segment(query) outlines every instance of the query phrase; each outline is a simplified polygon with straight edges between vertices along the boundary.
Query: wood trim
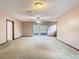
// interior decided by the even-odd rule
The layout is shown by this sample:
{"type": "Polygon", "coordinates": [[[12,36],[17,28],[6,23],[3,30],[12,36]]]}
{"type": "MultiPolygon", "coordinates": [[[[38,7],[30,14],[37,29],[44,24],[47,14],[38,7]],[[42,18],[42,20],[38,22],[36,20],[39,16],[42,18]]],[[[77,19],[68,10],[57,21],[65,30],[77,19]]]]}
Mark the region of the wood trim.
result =
{"type": "Polygon", "coordinates": [[[20,36],[23,37],[33,37],[31,36],[20,36]]]}
{"type": "Polygon", "coordinates": [[[13,21],[6,19],[6,41],[8,41],[7,36],[7,21],[12,22],[12,33],[13,37],[12,35],[12,40],[14,40],[14,21],[13,21]]]}
{"type": "MultiPolygon", "coordinates": [[[[7,39],[6,42],[1,44],[0,45],[1,46],[7,43],[8,41],[7,39]]],[[[21,37],[18,37],[15,39],[14,40],[21,38],[23,36],[19,36],[21,37]]],[[[7,35],[6,34],[6,36],[7,36],[7,35]]]]}
{"type": "Polygon", "coordinates": [[[0,46],[1,46],[7,43],[9,41],[5,41],[7,42],[0,44],[0,46]]]}
{"type": "Polygon", "coordinates": [[[21,38],[23,36],[20,36],[14,39],[15,40],[21,38]]]}
{"type": "Polygon", "coordinates": [[[13,32],[13,41],[14,39],[14,21],[12,27],[13,27],[13,31],[12,29],[13,32]]]}
{"type": "Polygon", "coordinates": [[[79,51],[79,49],[76,48],[72,46],[71,45],[64,42],[58,39],[57,40],[70,47],[76,50],[77,51],[79,51]]]}

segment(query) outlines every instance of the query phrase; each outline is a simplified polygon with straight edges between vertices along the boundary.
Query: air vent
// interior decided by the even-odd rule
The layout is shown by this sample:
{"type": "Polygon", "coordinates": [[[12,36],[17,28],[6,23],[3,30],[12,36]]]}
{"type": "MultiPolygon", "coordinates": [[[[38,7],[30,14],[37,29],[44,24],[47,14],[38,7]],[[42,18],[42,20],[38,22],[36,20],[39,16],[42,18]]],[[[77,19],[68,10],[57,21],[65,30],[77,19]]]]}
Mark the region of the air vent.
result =
{"type": "Polygon", "coordinates": [[[28,10],[27,13],[32,13],[32,11],[30,10],[28,10]]]}

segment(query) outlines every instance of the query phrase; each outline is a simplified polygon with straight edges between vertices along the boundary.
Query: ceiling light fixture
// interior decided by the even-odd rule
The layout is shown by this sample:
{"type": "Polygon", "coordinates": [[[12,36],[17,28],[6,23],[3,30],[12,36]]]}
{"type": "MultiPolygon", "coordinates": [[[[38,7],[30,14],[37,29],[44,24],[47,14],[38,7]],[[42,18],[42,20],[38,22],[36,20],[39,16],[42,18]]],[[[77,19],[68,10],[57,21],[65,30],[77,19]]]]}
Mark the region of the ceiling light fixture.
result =
{"type": "Polygon", "coordinates": [[[41,23],[42,23],[39,15],[37,18],[36,16],[37,21],[36,19],[36,23],[40,24],[41,23]]]}
{"type": "Polygon", "coordinates": [[[41,1],[37,1],[33,4],[34,8],[43,8],[45,4],[41,1]]]}
{"type": "Polygon", "coordinates": [[[35,22],[39,24],[42,22],[38,20],[38,21],[35,22]]]}
{"type": "Polygon", "coordinates": [[[38,8],[42,8],[43,6],[44,5],[40,2],[37,2],[36,4],[35,2],[35,6],[38,8]]]}

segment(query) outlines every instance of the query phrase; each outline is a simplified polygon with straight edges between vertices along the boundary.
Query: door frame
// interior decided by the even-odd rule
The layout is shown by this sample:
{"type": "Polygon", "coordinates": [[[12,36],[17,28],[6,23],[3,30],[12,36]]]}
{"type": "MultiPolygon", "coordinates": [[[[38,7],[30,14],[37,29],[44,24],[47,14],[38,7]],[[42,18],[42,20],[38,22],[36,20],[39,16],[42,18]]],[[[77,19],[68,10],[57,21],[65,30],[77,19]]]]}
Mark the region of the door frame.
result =
{"type": "Polygon", "coordinates": [[[6,41],[8,41],[8,37],[7,28],[8,28],[7,24],[8,20],[10,22],[12,22],[12,40],[14,40],[14,21],[12,21],[8,19],[6,19],[6,41]]]}

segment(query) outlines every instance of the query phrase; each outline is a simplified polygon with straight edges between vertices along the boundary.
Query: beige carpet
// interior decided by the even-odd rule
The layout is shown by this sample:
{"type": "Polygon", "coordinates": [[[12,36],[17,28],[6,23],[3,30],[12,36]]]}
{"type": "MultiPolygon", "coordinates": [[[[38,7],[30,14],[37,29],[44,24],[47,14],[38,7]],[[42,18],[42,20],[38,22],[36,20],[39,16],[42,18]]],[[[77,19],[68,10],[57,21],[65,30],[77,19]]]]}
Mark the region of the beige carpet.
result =
{"type": "Polygon", "coordinates": [[[6,44],[2,46],[0,46],[0,59],[79,59],[79,52],[71,48],[56,40],[56,38],[40,36],[41,37],[28,37],[17,39],[18,40],[11,41],[6,44]]]}

